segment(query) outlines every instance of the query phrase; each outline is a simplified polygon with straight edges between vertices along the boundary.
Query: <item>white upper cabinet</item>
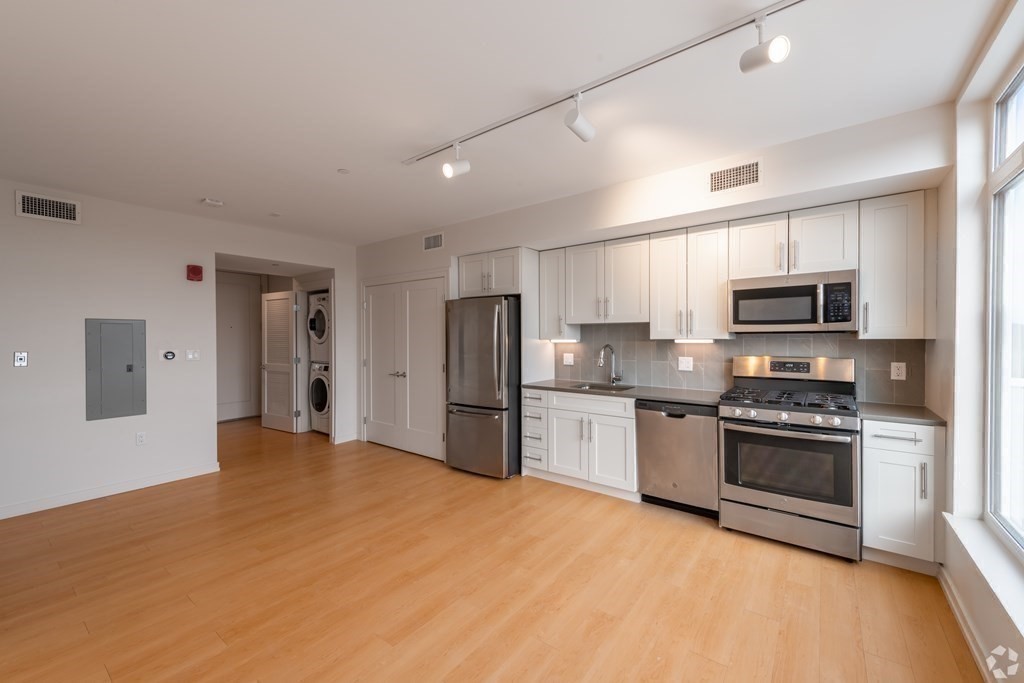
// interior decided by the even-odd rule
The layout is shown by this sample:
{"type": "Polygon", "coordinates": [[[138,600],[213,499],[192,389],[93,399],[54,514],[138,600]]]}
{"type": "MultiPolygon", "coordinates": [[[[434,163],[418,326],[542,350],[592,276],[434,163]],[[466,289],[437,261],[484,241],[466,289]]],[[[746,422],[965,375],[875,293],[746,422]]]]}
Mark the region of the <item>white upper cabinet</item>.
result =
{"type": "Polygon", "coordinates": [[[521,292],[521,248],[511,248],[502,250],[459,257],[459,298],[479,296],[517,294],[521,292]]]}
{"type": "Polygon", "coordinates": [[[605,290],[604,311],[605,323],[649,322],[649,262],[650,254],[649,236],[640,237],[605,242],[605,290]]]}
{"type": "Polygon", "coordinates": [[[565,249],[566,269],[566,320],[571,324],[603,322],[604,276],[604,243],[597,243],[569,247],[565,249]]]}
{"type": "Polygon", "coordinates": [[[649,286],[650,246],[649,235],[641,237],[570,247],[565,250],[566,273],[566,321],[570,324],[614,322],[647,322],[649,318],[649,286]]]}
{"type": "Polygon", "coordinates": [[[788,213],[771,215],[729,222],[729,276],[734,279],[763,277],[787,273],[788,213]]]}
{"type": "Polygon", "coordinates": [[[807,273],[858,269],[858,240],[859,212],[858,201],[803,210],[789,213],[789,273],[807,273]]]}
{"type": "Polygon", "coordinates": [[[729,337],[728,326],[729,231],[727,224],[722,223],[653,235],[651,239],[650,316],[650,339],[676,339],[687,338],[716,339],[729,337]]]}
{"type": "Polygon", "coordinates": [[[683,229],[651,236],[650,246],[650,339],[672,339],[685,337],[685,312],[687,308],[687,231],[683,229]]]}
{"type": "Polygon", "coordinates": [[[919,191],[860,201],[860,266],[859,293],[861,305],[860,318],[860,339],[919,339],[925,337],[924,253],[925,249],[924,208],[924,192],[919,191]]]}
{"type": "Polygon", "coordinates": [[[858,265],[858,202],[840,204],[731,222],[729,226],[730,236],[729,253],[731,278],[736,279],[761,277],[794,273],[808,273],[856,269],[858,265]]]}
{"type": "Polygon", "coordinates": [[[686,337],[700,339],[723,339],[731,336],[728,330],[729,315],[728,292],[729,268],[729,229],[726,223],[690,228],[687,232],[687,292],[686,337]]]}
{"type": "Polygon", "coordinates": [[[557,249],[539,253],[539,285],[540,331],[539,338],[551,340],[562,339],[580,339],[580,331],[578,325],[569,325],[566,321],[566,249],[557,249]]]}

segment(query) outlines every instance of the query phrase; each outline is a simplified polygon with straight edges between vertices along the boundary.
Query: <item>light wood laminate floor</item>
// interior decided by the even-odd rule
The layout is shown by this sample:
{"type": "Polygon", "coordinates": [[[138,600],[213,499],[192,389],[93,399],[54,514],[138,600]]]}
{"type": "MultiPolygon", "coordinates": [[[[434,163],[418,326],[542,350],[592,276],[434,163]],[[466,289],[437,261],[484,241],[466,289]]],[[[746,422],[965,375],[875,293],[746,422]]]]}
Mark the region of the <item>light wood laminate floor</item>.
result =
{"type": "Polygon", "coordinates": [[[531,478],[498,481],[451,470],[441,463],[372,444],[329,445],[321,434],[292,435],[261,429],[254,419],[219,426],[222,472],[0,522],[0,681],[380,680],[385,681],[478,680],[936,681],[981,680],[936,579],[868,562],[857,564],[720,529],[708,520],[644,504],[630,503],[531,478]]]}

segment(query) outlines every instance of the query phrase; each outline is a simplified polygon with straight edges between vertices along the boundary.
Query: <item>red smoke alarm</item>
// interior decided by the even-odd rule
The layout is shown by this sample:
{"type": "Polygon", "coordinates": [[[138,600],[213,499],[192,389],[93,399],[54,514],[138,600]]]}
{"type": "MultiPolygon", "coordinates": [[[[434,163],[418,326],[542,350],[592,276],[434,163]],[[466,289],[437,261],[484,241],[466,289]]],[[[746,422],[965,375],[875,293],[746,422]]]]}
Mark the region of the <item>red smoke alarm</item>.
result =
{"type": "Polygon", "coordinates": [[[200,265],[195,265],[191,264],[186,266],[186,278],[190,281],[203,281],[203,267],[200,265]]]}

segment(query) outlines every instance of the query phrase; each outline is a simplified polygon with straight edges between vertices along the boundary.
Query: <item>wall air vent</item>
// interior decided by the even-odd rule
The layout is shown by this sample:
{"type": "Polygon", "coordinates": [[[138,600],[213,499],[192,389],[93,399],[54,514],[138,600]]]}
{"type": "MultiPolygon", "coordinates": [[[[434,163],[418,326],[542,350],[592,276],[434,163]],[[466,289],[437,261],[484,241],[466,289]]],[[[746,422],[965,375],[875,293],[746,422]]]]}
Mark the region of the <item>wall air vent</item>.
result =
{"type": "Polygon", "coordinates": [[[710,177],[710,193],[718,192],[753,185],[759,184],[761,179],[759,161],[754,161],[733,167],[711,172],[710,177]]]}
{"type": "Polygon", "coordinates": [[[443,248],[443,233],[439,233],[423,237],[423,250],[425,251],[443,248]]]}
{"type": "Polygon", "coordinates": [[[26,217],[65,223],[79,224],[81,220],[80,202],[69,201],[21,191],[16,191],[16,215],[26,217]]]}

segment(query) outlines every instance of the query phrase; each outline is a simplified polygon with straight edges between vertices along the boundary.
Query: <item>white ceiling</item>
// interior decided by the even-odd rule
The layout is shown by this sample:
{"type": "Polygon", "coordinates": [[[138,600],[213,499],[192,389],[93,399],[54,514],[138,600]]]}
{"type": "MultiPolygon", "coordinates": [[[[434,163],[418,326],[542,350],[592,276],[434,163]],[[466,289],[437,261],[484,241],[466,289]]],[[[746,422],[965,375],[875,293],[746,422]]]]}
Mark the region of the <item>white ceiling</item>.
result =
{"type": "Polygon", "coordinates": [[[738,69],[739,54],[757,41],[749,26],[587,94],[583,110],[599,131],[594,142],[582,144],[560,122],[569,105],[560,105],[467,143],[462,150],[474,167],[470,174],[445,182],[438,170],[447,153],[408,167],[401,160],[566,92],[763,8],[767,0],[518,0],[514,2],[348,2],[341,0],[132,0],[5,0],[0,33],[0,176],[134,203],[362,244],[503,211],[949,101],[955,96],[989,23],[1006,0],[807,0],[770,18],[767,33],[785,33],[793,42],[792,56],[782,65],[744,75],[738,69]],[[202,207],[203,196],[224,200],[223,209],[202,207]]]}

